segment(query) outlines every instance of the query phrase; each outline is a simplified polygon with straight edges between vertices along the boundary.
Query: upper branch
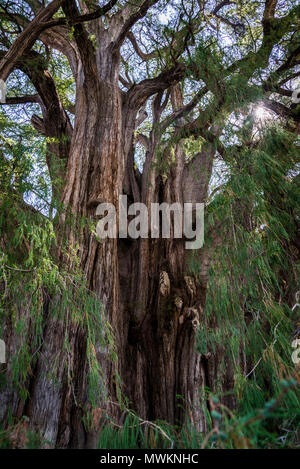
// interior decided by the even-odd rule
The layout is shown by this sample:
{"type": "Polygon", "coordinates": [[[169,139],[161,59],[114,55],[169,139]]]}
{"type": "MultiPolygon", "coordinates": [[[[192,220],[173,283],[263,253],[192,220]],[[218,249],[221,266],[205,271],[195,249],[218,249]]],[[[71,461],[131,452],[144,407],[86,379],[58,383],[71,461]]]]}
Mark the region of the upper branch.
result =
{"type": "Polygon", "coordinates": [[[161,132],[165,131],[169,125],[170,125],[175,121],[179,119],[188,115],[197,105],[202,97],[208,92],[208,87],[204,87],[199,90],[199,91],[189,103],[183,106],[179,109],[174,110],[174,111],[161,122],[160,126],[161,132]]]}
{"type": "Polygon", "coordinates": [[[148,53],[144,53],[140,48],[134,35],[130,30],[127,34],[127,37],[130,41],[135,51],[139,56],[142,60],[146,61],[151,59],[155,57],[155,51],[148,53]]]}
{"type": "Polygon", "coordinates": [[[269,109],[281,117],[289,119],[293,119],[295,122],[299,123],[300,121],[300,114],[299,110],[295,109],[292,109],[286,106],[281,103],[266,98],[262,100],[264,107],[268,108],[269,109]]]}
{"type": "Polygon", "coordinates": [[[31,49],[43,29],[43,25],[59,8],[62,4],[64,0],[53,0],[47,7],[39,11],[36,16],[25,28],[19,35],[6,54],[0,62],[0,79],[6,80],[9,74],[10,74],[19,58],[31,49]]]}
{"type": "Polygon", "coordinates": [[[125,22],[114,44],[114,51],[118,50],[124,41],[128,33],[132,27],[135,23],[146,15],[150,7],[157,3],[158,3],[159,0],[145,0],[142,4],[138,9],[138,10],[130,15],[125,22]]]}
{"type": "Polygon", "coordinates": [[[265,7],[263,17],[263,22],[270,20],[272,18],[274,18],[276,8],[278,1],[279,0],[266,0],[265,3],[265,7]]]}
{"type": "Polygon", "coordinates": [[[66,17],[56,18],[46,23],[45,28],[50,28],[56,26],[63,25],[67,25],[72,26],[99,18],[107,13],[116,5],[118,0],[110,0],[107,4],[102,7],[98,8],[92,12],[82,15],[76,14],[75,16],[67,18],[66,17]]]}
{"type": "MultiPolygon", "coordinates": [[[[86,72],[84,77],[88,80],[94,80],[97,74],[95,57],[94,50],[93,46],[89,38],[89,36],[83,24],[79,23],[74,25],[74,37],[80,56],[83,66],[86,72]]],[[[63,0],[63,9],[67,19],[71,22],[74,18],[78,17],[78,9],[75,0],[63,0]]]]}
{"type": "Polygon", "coordinates": [[[164,90],[177,83],[183,78],[186,72],[186,68],[183,64],[179,63],[170,69],[163,72],[155,78],[151,79],[146,79],[135,85],[126,93],[126,98],[129,104],[129,107],[137,109],[141,107],[146,100],[151,96],[159,92],[164,90]]]}
{"type": "Polygon", "coordinates": [[[156,57],[160,57],[165,54],[169,54],[175,62],[181,54],[188,48],[188,41],[193,39],[194,35],[198,32],[201,22],[201,18],[199,15],[192,19],[190,18],[188,22],[181,28],[174,32],[173,36],[169,44],[164,45],[166,46],[161,47],[157,43],[157,48],[149,53],[145,53],[141,50],[133,33],[130,31],[127,32],[126,36],[130,41],[135,51],[139,56],[142,60],[146,61],[152,59],[156,57]]]}

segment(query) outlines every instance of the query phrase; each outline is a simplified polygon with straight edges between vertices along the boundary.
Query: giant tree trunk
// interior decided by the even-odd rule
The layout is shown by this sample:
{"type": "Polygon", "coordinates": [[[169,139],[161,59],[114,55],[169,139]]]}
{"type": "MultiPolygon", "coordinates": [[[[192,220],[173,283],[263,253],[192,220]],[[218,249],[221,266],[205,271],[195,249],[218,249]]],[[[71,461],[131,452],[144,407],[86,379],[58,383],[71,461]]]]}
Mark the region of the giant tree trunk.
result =
{"type": "MultiPolygon", "coordinates": [[[[3,7],[0,16],[11,25],[1,31],[0,78],[5,81],[14,69],[22,70],[29,78],[38,93],[29,100],[40,104],[42,116],[32,116],[32,123],[37,131],[48,138],[46,158],[54,196],[59,198],[55,227],[57,244],[53,248],[53,260],[66,277],[66,287],[75,295],[78,284],[70,282],[79,271],[87,289],[101,302],[102,320],[111,324],[118,361],[113,361],[109,349],[96,340],[92,343],[85,318],[90,313],[82,308],[74,314],[72,301],[65,305],[63,291],[50,292],[38,283],[42,315],[37,318],[31,312],[32,290],[23,297],[22,278],[18,295],[10,296],[5,285],[0,285],[4,291],[8,307],[1,333],[6,343],[8,363],[1,367],[5,375],[0,392],[0,422],[7,427],[23,416],[28,416],[29,426],[58,447],[95,447],[101,422],[105,412],[117,420],[120,414],[119,387],[140,416],[147,419],[165,419],[173,424],[182,425],[188,417],[200,431],[208,430],[203,405],[210,409],[203,390],[208,389],[227,393],[222,402],[233,408],[234,367],[239,365],[245,374],[245,358],[242,344],[233,364],[221,364],[225,352],[221,345],[204,356],[197,353],[197,328],[200,322],[203,330],[219,327],[213,313],[208,324],[205,312],[207,282],[214,249],[219,242],[217,228],[212,235],[212,244],[192,253],[186,250],[183,239],[131,239],[106,239],[99,242],[85,221],[95,218],[96,207],[103,202],[112,203],[118,209],[119,196],[126,194],[129,202],[143,202],[149,210],[152,202],[166,203],[205,202],[216,149],[226,158],[227,148],[216,138],[221,120],[250,101],[254,88],[246,86],[259,68],[272,67],[272,74],[261,82],[261,91],[290,95],[281,85],[290,80],[273,83],[275,75],[280,81],[297,62],[298,49],[290,49],[277,70],[271,57],[273,48],[293,31],[297,8],[275,18],[276,1],[266,1],[262,19],[260,45],[255,52],[242,50],[235,57],[213,57],[216,51],[197,43],[201,35],[207,39],[214,33],[206,19],[212,17],[234,28],[234,34],[246,34],[246,25],[236,24],[215,13],[231,2],[220,2],[209,15],[204,15],[201,6],[197,14],[178,11],[178,31],[166,34],[162,44],[149,53],[142,52],[134,36],[134,27],[159,0],[109,1],[102,8],[91,1],[53,0],[43,7],[44,2],[30,1],[22,14],[9,12],[3,7]],[[51,49],[56,49],[67,57],[76,85],[75,122],[73,128],[50,73],[44,69],[46,61],[35,45],[38,40],[51,49]],[[120,74],[121,48],[127,37],[140,60],[160,60],[139,70],[152,73],[160,62],[165,71],[136,83],[128,83],[120,74]],[[139,136],[146,148],[146,157],[141,175],[135,168],[134,155],[140,112],[151,99],[153,124],[149,137],[139,136]],[[89,397],[90,349],[103,372],[98,380],[103,389],[95,404],[89,397]],[[199,91],[188,104],[184,105],[178,84],[188,77],[201,82],[199,91]],[[200,136],[206,141],[188,163],[181,145],[182,139],[200,136]],[[205,102],[194,122],[186,122],[180,131],[180,119],[196,107],[203,96],[205,102]],[[163,133],[171,123],[175,140],[169,139],[172,149],[159,147],[163,133]],[[162,116],[170,96],[173,109],[170,121],[162,116]],[[191,256],[199,267],[196,275],[190,267],[191,256]],[[19,388],[16,370],[21,373],[22,393],[19,388]],[[244,93],[232,93],[241,82],[244,93]],[[86,425],[86,415],[92,416],[94,425],[86,425]],[[163,154],[164,165],[160,166],[157,156],[163,154]],[[189,51],[189,45],[196,53],[194,62],[189,51]],[[41,341],[36,348],[37,330],[41,341]],[[120,90],[119,80],[127,90],[120,90]]],[[[264,104],[280,116],[296,121],[289,130],[295,131],[299,120],[293,109],[266,99],[264,104]]],[[[12,188],[13,214],[29,209],[12,188]]],[[[30,249],[25,240],[15,258],[20,264],[30,249]]],[[[0,246],[8,251],[10,232],[8,228],[0,246]]],[[[6,225],[15,230],[16,222],[7,216],[6,225]]],[[[27,102],[28,97],[22,95],[19,102],[27,102]]],[[[6,165],[12,163],[0,154],[6,165]]]]}
{"type": "MultiPolygon", "coordinates": [[[[75,249],[89,289],[93,291],[102,302],[105,314],[113,329],[118,357],[118,364],[111,362],[106,352],[97,347],[97,357],[103,369],[107,386],[107,397],[97,405],[117,418],[117,409],[107,403],[117,401],[116,372],[121,376],[123,392],[141,417],[149,419],[165,419],[171,423],[182,424],[187,415],[202,432],[207,428],[202,407],[201,394],[206,386],[213,388],[217,373],[217,357],[202,357],[196,351],[196,331],[205,307],[206,277],[197,278],[190,273],[188,259],[191,254],[184,247],[184,239],[107,239],[100,243],[87,227],[74,230],[69,215],[79,222],[82,217],[94,217],[96,206],[102,202],[112,202],[117,208],[119,196],[125,192],[131,202],[144,202],[149,209],[151,202],[203,202],[206,196],[214,152],[213,146],[206,146],[189,165],[184,162],[184,153],[179,144],[175,150],[175,162],[170,163],[167,174],[163,174],[151,164],[155,161],[157,139],[154,129],[149,139],[146,159],[142,176],[138,178],[133,165],[134,133],[137,113],[148,97],[174,84],[181,69],[175,68],[170,72],[161,75],[154,87],[150,79],[135,87],[125,95],[118,87],[120,54],[113,50],[107,31],[101,31],[96,61],[89,56],[83,66],[78,66],[76,78],[77,90],[74,128],[71,140],[61,201],[65,209],[56,222],[57,234],[60,243],[56,255],[63,266],[71,272],[74,266],[62,246],[68,245],[70,250],[75,249]],[[195,169],[199,176],[194,180],[195,169]]],[[[1,399],[3,421],[8,421],[10,408],[15,417],[28,416],[31,426],[58,447],[96,446],[97,431],[86,432],[82,419],[87,408],[88,366],[86,355],[86,330],[82,326],[51,315],[51,300],[45,302],[43,342],[37,363],[28,382],[28,396],[23,401],[12,388],[6,390],[1,399]],[[49,376],[49,367],[55,362],[55,379],[49,376]],[[68,366],[75,374],[72,383],[68,380],[68,366]],[[67,355],[63,345],[67,335],[70,346],[67,355]]],[[[13,328],[7,325],[6,338],[11,354],[17,348],[17,341],[13,328]]],[[[161,93],[154,104],[154,125],[158,122],[161,110],[161,93]]],[[[173,93],[173,108],[177,107],[178,91],[173,93]]],[[[224,387],[233,385],[229,376],[224,387]]]]}

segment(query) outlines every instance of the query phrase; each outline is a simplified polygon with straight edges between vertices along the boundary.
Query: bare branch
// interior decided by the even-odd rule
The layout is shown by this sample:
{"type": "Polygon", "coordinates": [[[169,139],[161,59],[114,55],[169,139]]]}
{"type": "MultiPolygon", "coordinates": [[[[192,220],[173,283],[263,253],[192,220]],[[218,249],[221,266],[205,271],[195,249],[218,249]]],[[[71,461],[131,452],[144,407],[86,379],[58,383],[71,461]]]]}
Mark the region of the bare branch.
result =
{"type": "Polygon", "coordinates": [[[299,112],[295,112],[295,110],[290,108],[286,106],[281,103],[271,100],[265,98],[265,99],[262,100],[264,107],[268,108],[269,109],[281,117],[293,119],[296,122],[300,122],[300,114],[299,112]]]}
{"type": "Polygon", "coordinates": [[[144,53],[140,48],[133,33],[130,30],[127,34],[127,36],[133,46],[133,47],[135,51],[139,56],[142,60],[146,61],[150,59],[155,57],[155,52],[148,53],[144,53]]]}
{"type": "Polygon", "coordinates": [[[97,8],[95,11],[82,15],[77,15],[70,18],[60,17],[62,18],[57,18],[47,22],[44,26],[44,28],[51,28],[56,26],[65,25],[73,26],[82,23],[94,20],[99,18],[109,12],[116,4],[118,0],[110,0],[105,6],[97,8]]]}
{"type": "Polygon", "coordinates": [[[173,113],[169,116],[164,119],[160,126],[161,127],[161,131],[163,131],[176,120],[181,118],[189,114],[195,107],[199,102],[202,97],[208,92],[208,87],[204,87],[200,89],[200,90],[189,103],[184,106],[180,109],[173,111],[173,113]]]}
{"type": "Polygon", "coordinates": [[[117,39],[114,44],[114,49],[115,51],[119,49],[133,25],[139,20],[143,18],[147,13],[150,7],[156,4],[160,0],[145,0],[143,4],[139,7],[137,11],[131,15],[129,17],[125,22],[123,26],[117,39]]]}
{"type": "Polygon", "coordinates": [[[125,88],[130,89],[132,85],[132,83],[127,82],[120,74],[119,76],[119,80],[125,88]]]}
{"type": "Polygon", "coordinates": [[[146,79],[139,83],[134,85],[127,93],[127,98],[130,108],[140,108],[149,97],[159,92],[164,90],[177,83],[184,77],[186,70],[185,65],[179,63],[170,69],[163,72],[155,78],[151,79],[146,79]]]}

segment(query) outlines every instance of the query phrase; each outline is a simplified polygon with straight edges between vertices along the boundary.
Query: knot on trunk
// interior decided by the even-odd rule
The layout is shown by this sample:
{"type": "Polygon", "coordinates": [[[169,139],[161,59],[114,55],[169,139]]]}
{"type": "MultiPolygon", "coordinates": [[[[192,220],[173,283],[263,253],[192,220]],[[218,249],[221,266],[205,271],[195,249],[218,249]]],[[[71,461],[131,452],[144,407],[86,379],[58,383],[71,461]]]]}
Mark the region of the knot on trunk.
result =
{"type": "Polygon", "coordinates": [[[160,294],[165,297],[169,295],[171,286],[169,276],[167,272],[166,271],[162,271],[160,274],[159,284],[160,294]]]}
{"type": "Polygon", "coordinates": [[[192,326],[195,331],[198,327],[200,323],[199,322],[199,312],[197,308],[193,307],[187,307],[185,308],[184,309],[183,314],[180,315],[179,320],[179,324],[183,324],[184,321],[187,320],[191,321],[192,326]]]}
{"type": "Polygon", "coordinates": [[[190,297],[193,298],[196,294],[196,286],[194,280],[189,276],[185,276],[184,278],[186,285],[187,290],[190,297]]]}
{"type": "Polygon", "coordinates": [[[183,305],[183,301],[181,297],[177,296],[176,296],[174,300],[174,303],[176,308],[178,312],[181,312],[183,305]]]}

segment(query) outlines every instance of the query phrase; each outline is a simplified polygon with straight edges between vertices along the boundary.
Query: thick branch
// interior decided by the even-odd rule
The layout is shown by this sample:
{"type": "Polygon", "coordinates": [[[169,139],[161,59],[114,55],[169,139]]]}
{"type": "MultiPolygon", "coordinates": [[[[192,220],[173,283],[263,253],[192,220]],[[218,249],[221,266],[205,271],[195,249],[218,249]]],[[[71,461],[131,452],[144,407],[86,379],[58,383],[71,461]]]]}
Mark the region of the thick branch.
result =
{"type": "MultiPolygon", "coordinates": [[[[51,27],[44,26],[49,23],[44,23],[43,28],[38,38],[46,45],[59,51],[65,55],[68,59],[74,76],[76,76],[78,61],[78,54],[75,42],[69,37],[70,30],[68,26],[55,26],[51,27]]],[[[16,13],[10,14],[6,12],[0,12],[0,18],[2,17],[13,22],[19,29],[21,25],[23,29],[27,27],[30,23],[30,20],[23,15],[16,13]]],[[[43,6],[41,4],[38,8],[34,8],[35,11],[43,6]]],[[[5,46],[9,49],[10,45],[9,43],[5,46]]]]}
{"type": "Polygon", "coordinates": [[[140,48],[134,35],[130,30],[127,34],[127,36],[131,43],[135,51],[139,56],[142,60],[146,61],[151,59],[155,57],[155,53],[157,53],[154,51],[150,53],[144,53],[140,48]]]}
{"type": "Polygon", "coordinates": [[[45,28],[51,28],[56,26],[65,25],[73,26],[82,23],[94,20],[99,18],[107,13],[116,5],[118,0],[110,0],[105,6],[97,8],[95,11],[82,15],[76,15],[70,18],[60,17],[62,18],[57,18],[47,22],[47,24],[45,24],[45,28]]]}
{"type": "Polygon", "coordinates": [[[236,3],[233,1],[228,0],[224,0],[218,4],[211,13],[215,15],[225,6],[226,6],[236,3]]]}
{"type": "Polygon", "coordinates": [[[137,134],[135,139],[137,143],[138,143],[142,144],[145,148],[147,151],[149,147],[149,141],[148,137],[143,134],[137,134]]]}
{"type": "MultiPolygon", "coordinates": [[[[76,42],[80,55],[83,66],[85,70],[85,76],[86,80],[90,80],[95,82],[95,78],[97,74],[95,55],[94,49],[87,32],[82,24],[75,24],[74,29],[74,38],[76,42]]],[[[63,0],[63,10],[66,15],[67,19],[71,21],[78,16],[78,11],[75,0],[63,0]]]]}
{"type": "Polygon", "coordinates": [[[30,50],[37,39],[43,28],[43,23],[47,20],[52,17],[62,4],[64,0],[53,0],[47,7],[39,11],[37,15],[33,20],[23,31],[17,38],[0,63],[0,78],[5,81],[13,69],[16,63],[20,57],[30,50]]]}
{"type": "Polygon", "coordinates": [[[189,114],[195,107],[199,102],[202,97],[208,92],[208,87],[204,87],[200,89],[200,90],[189,103],[184,106],[180,109],[175,110],[172,114],[165,118],[160,125],[161,130],[162,132],[166,130],[168,126],[172,124],[175,121],[189,114]]]}
{"type": "Polygon", "coordinates": [[[159,92],[164,90],[177,83],[183,78],[186,72],[186,68],[183,64],[179,63],[170,69],[163,72],[154,79],[146,79],[139,83],[133,86],[126,94],[129,105],[132,109],[133,108],[139,109],[149,97],[159,92]]]}

